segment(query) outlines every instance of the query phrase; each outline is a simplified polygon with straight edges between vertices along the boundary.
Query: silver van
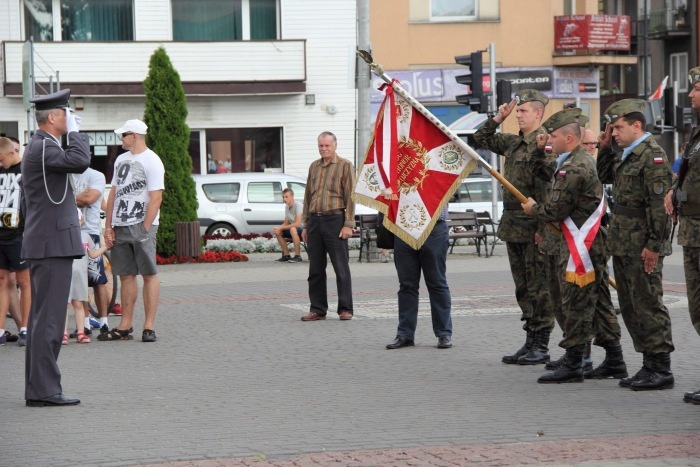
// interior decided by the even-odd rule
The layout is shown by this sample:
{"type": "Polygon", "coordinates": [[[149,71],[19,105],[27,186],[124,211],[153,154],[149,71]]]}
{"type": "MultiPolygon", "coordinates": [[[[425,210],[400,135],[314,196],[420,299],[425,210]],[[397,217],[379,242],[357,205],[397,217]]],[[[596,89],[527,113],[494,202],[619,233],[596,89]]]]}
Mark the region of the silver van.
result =
{"type": "MultiPolygon", "coordinates": [[[[451,198],[449,204],[449,210],[455,212],[464,212],[469,209],[478,212],[488,211],[492,215],[492,178],[466,178],[451,198]]],[[[497,184],[498,201],[497,205],[498,209],[498,213],[494,220],[499,220],[503,212],[503,208],[501,186],[497,184]]]]}
{"type": "Polygon", "coordinates": [[[296,201],[303,202],[306,183],[304,179],[280,173],[234,173],[227,174],[193,175],[196,186],[198,205],[197,213],[202,235],[229,235],[234,232],[241,234],[253,234],[270,233],[273,227],[281,224],[284,219],[284,206],[282,192],[285,188],[292,188],[296,201]]]}

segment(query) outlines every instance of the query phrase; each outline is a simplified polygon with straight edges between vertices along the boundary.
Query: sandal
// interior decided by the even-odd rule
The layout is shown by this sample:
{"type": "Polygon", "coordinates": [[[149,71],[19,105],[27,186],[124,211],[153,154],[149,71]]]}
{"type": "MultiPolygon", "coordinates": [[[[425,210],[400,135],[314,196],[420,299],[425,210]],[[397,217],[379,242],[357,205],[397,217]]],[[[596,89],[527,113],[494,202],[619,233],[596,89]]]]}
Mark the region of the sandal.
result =
{"type": "Polygon", "coordinates": [[[83,332],[79,332],[76,337],[77,343],[83,344],[81,343],[90,343],[91,341],[91,339],[83,332]]]}
{"type": "Polygon", "coordinates": [[[67,345],[69,341],[69,337],[68,333],[64,333],[63,336],[62,341],[62,345],[67,345]]]}
{"type": "Polygon", "coordinates": [[[115,327],[109,331],[98,336],[97,339],[101,341],[127,340],[132,340],[134,336],[130,335],[130,330],[121,330],[115,327]]]}

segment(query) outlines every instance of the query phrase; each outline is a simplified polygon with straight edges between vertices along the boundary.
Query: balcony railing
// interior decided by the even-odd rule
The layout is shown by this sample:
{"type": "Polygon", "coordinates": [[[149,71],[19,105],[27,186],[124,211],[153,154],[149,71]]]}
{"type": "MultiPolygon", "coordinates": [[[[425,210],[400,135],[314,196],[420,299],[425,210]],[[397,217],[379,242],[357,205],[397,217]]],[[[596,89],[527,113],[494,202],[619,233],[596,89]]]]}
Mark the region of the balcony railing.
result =
{"type": "MultiPolygon", "coordinates": [[[[648,13],[648,37],[653,38],[662,38],[672,36],[682,36],[691,34],[690,25],[687,19],[687,12],[683,11],[663,9],[655,9],[648,13]]],[[[645,22],[642,15],[639,16],[643,19],[637,20],[636,36],[645,36],[645,22]]]]}

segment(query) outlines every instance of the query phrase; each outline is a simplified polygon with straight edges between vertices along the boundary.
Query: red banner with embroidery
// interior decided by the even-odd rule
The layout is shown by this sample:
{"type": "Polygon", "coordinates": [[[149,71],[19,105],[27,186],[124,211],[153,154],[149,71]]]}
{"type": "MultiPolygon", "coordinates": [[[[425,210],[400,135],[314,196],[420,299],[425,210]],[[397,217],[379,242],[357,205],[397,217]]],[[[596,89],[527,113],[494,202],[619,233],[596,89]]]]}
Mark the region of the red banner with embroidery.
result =
{"type": "Polygon", "coordinates": [[[353,197],[357,202],[375,208],[385,214],[384,225],[405,242],[416,249],[420,248],[430,233],[440,213],[462,181],[476,166],[476,162],[433,123],[393,90],[392,86],[384,85],[385,97],[377,115],[373,136],[358,175],[353,197]]]}
{"type": "Polygon", "coordinates": [[[599,230],[602,218],[605,213],[605,203],[603,198],[597,208],[579,229],[570,217],[560,223],[562,233],[567,243],[570,253],[565,275],[565,280],[583,287],[595,281],[595,270],[589,252],[591,246],[599,230]]]}

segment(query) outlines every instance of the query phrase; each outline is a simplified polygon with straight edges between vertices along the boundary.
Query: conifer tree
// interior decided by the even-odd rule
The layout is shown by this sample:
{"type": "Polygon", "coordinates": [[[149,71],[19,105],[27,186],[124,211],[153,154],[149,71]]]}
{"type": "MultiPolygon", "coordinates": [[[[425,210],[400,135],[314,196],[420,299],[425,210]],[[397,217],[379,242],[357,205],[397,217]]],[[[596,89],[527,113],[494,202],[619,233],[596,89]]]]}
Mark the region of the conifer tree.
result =
{"type": "Polygon", "coordinates": [[[146,143],[161,159],[165,168],[165,187],[157,236],[157,253],[162,256],[172,256],[176,250],[176,222],[197,221],[197,205],[195,184],[191,176],[192,170],[192,160],[188,152],[190,140],[190,130],[186,123],[188,111],[185,95],[178,72],[174,68],[164,48],[160,47],[153,54],[150,59],[148,75],[144,82],[146,100],[145,104],[144,121],[148,127],[146,143]]]}

